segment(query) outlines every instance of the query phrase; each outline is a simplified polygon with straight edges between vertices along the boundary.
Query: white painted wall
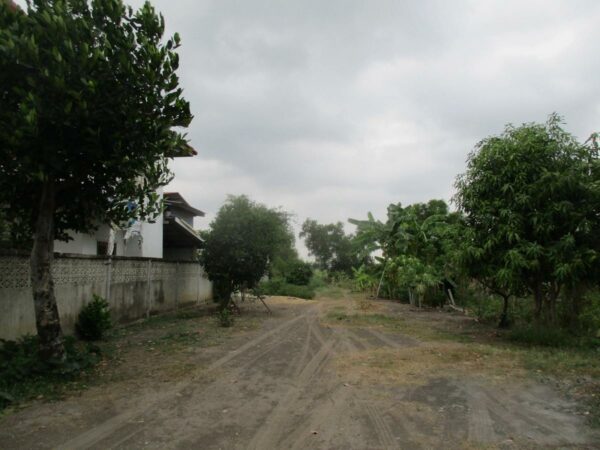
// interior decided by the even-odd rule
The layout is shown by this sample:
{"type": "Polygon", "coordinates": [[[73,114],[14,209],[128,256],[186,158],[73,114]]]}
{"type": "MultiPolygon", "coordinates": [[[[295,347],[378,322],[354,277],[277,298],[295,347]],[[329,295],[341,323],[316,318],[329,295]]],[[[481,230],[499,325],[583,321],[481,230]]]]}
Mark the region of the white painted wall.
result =
{"type": "MultiPolygon", "coordinates": [[[[142,256],[152,258],[163,258],[163,214],[160,214],[154,221],[154,223],[146,222],[142,223],[142,233],[143,237],[142,248],[142,256]]],[[[157,192],[162,199],[163,193],[163,188],[160,188],[157,192]]]]}
{"type": "MultiPolygon", "coordinates": [[[[72,240],[66,242],[55,240],[55,252],[89,255],[97,255],[97,241],[108,241],[109,231],[109,227],[106,225],[101,225],[96,231],[89,234],[79,233],[71,233],[72,240]]],[[[123,255],[123,232],[119,230],[114,241],[117,243],[117,254],[123,255]]]]}
{"type": "Polygon", "coordinates": [[[87,255],[95,255],[97,248],[96,239],[94,235],[76,233],[70,235],[73,239],[67,242],[59,241],[54,242],[55,252],[87,255]]]}
{"type": "MultiPolygon", "coordinates": [[[[141,243],[138,237],[132,237],[126,243],[124,240],[125,230],[116,230],[115,241],[117,245],[115,256],[163,258],[163,216],[161,213],[154,221],[154,223],[147,222],[143,222],[140,231],[142,236],[141,243]]],[[[68,242],[59,241],[55,241],[55,252],[87,255],[97,255],[97,241],[103,241],[107,243],[110,229],[108,225],[100,225],[96,232],[88,234],[78,233],[71,234],[72,240],[68,242]]],[[[157,192],[162,198],[163,190],[161,187],[157,192]]]]}

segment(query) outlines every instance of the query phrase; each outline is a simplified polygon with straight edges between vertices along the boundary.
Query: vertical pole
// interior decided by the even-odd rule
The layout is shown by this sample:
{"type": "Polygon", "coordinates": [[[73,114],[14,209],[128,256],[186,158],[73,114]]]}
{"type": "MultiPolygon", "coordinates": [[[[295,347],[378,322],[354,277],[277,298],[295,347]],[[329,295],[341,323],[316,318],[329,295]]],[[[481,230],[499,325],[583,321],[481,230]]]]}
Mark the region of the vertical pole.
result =
{"type": "Polygon", "coordinates": [[[147,276],[146,297],[146,318],[149,318],[150,314],[151,304],[151,278],[152,266],[152,262],[149,258],[147,266],[147,276]]]}
{"type": "Polygon", "coordinates": [[[377,299],[379,299],[379,295],[382,284],[382,283],[386,268],[387,260],[384,263],[384,265],[382,273],[380,279],[375,297],[377,299]]]}
{"type": "Polygon", "coordinates": [[[200,303],[200,297],[201,279],[201,267],[198,263],[197,280],[197,298],[196,302],[198,306],[200,303]]]}
{"type": "Polygon", "coordinates": [[[107,266],[106,287],[106,302],[110,302],[111,293],[112,263],[112,258],[109,256],[108,260],[106,264],[107,266]]]}
{"type": "Polygon", "coordinates": [[[178,296],[179,292],[179,285],[178,287],[179,282],[178,278],[179,272],[179,262],[176,262],[175,281],[175,309],[178,310],[179,302],[178,296]]]}

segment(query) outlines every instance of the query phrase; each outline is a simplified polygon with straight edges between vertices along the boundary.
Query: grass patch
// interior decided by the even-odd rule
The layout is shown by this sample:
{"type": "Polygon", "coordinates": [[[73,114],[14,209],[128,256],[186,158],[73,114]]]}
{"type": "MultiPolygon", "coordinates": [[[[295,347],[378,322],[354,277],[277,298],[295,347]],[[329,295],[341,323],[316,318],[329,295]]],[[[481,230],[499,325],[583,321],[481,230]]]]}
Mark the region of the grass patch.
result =
{"type": "Polygon", "coordinates": [[[360,298],[353,301],[331,301],[322,319],[329,326],[374,327],[393,333],[403,334],[418,339],[422,344],[417,347],[402,349],[378,349],[345,356],[338,363],[345,372],[356,375],[358,380],[386,380],[392,383],[417,382],[437,374],[453,373],[465,375],[481,374],[492,380],[497,379],[503,382],[508,377],[525,377],[528,373],[542,381],[557,384],[560,390],[579,401],[591,425],[600,427],[600,348],[598,338],[574,336],[559,328],[552,329],[516,327],[510,330],[499,330],[495,327],[460,315],[428,310],[417,311],[407,306],[375,301],[368,307],[360,298]]]}
{"type": "Polygon", "coordinates": [[[539,326],[530,325],[528,326],[515,327],[506,334],[506,338],[511,341],[516,343],[535,346],[562,348],[597,349],[600,351],[600,338],[589,336],[575,336],[567,330],[559,327],[539,326]]]}
{"type": "Polygon", "coordinates": [[[261,294],[276,296],[286,296],[300,298],[309,300],[314,298],[316,293],[314,288],[308,285],[297,285],[291,284],[279,279],[275,279],[260,283],[259,290],[261,294]]]}
{"type": "Polygon", "coordinates": [[[51,363],[42,361],[38,354],[39,340],[36,336],[25,336],[17,341],[0,341],[0,411],[9,406],[18,404],[35,398],[42,399],[53,399],[60,398],[66,391],[86,386],[80,383],[83,375],[91,370],[101,359],[99,346],[77,342],[71,335],[65,338],[66,361],[59,363],[51,363]]]}
{"type": "Polygon", "coordinates": [[[195,350],[221,344],[234,334],[256,328],[260,325],[260,318],[252,316],[252,312],[248,312],[236,318],[235,327],[221,328],[212,308],[194,308],[159,315],[110,330],[102,341],[93,344],[77,341],[72,337],[68,337],[66,342],[68,358],[65,365],[50,367],[41,363],[37,355],[37,337],[29,336],[17,342],[0,342],[0,412],[8,413],[31,400],[58,400],[73,392],[93,386],[101,386],[113,383],[142,383],[146,380],[152,382],[158,380],[166,381],[200,375],[195,356],[195,350]]]}
{"type": "Polygon", "coordinates": [[[347,295],[348,291],[340,286],[334,285],[327,285],[320,287],[317,291],[317,296],[321,297],[333,299],[339,299],[343,298],[347,295]]]}
{"type": "Polygon", "coordinates": [[[466,345],[455,342],[429,342],[416,347],[410,347],[398,349],[385,348],[360,352],[339,358],[337,362],[338,368],[356,381],[364,383],[423,384],[433,377],[446,376],[450,374],[459,376],[484,374],[503,381],[508,377],[524,376],[525,372],[509,351],[485,345],[466,345]]]}
{"type": "Polygon", "coordinates": [[[378,313],[367,313],[361,312],[349,313],[344,310],[333,308],[325,315],[325,321],[332,325],[339,325],[361,327],[376,327],[385,329],[392,332],[397,332],[426,341],[442,340],[447,341],[468,342],[472,342],[472,337],[466,334],[461,334],[449,332],[442,329],[433,327],[429,324],[427,324],[395,315],[378,313]]]}

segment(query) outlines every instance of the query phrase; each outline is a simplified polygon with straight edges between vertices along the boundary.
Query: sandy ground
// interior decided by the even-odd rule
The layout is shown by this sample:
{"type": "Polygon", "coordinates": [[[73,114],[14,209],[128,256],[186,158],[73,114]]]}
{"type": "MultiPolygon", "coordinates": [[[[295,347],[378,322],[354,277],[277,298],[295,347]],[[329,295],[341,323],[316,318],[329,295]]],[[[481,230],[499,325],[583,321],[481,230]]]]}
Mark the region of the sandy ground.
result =
{"type": "MultiPolygon", "coordinates": [[[[481,369],[473,373],[450,370],[448,363],[436,371],[435,360],[427,359],[428,371],[401,371],[395,366],[411,367],[433,352],[431,345],[416,338],[375,327],[336,326],[321,320],[326,311],[340,302],[271,299],[270,305],[274,313],[256,329],[239,333],[217,346],[187,353],[185,371],[175,376],[139,377],[138,381],[104,383],[55,403],[37,403],[0,420],[0,448],[53,449],[172,449],[311,449],[550,448],[600,448],[600,438],[575,412],[576,406],[545,385],[538,384],[526,377],[496,379],[481,369]],[[377,364],[390,358],[398,376],[378,380],[377,364]]],[[[389,370],[384,363],[380,370],[389,370]]]]}

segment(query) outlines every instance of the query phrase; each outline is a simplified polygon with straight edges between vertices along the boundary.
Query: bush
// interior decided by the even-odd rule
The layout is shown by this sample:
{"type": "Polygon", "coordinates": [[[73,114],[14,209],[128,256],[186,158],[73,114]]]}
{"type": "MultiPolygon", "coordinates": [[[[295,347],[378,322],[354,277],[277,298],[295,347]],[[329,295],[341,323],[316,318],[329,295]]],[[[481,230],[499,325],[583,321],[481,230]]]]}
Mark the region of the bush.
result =
{"type": "Polygon", "coordinates": [[[75,328],[78,336],[82,339],[88,341],[94,341],[102,339],[104,334],[112,325],[110,314],[109,306],[107,301],[98,295],[94,294],[92,301],[83,307],[79,314],[75,328]]]}
{"type": "Polygon", "coordinates": [[[66,358],[64,362],[57,363],[45,362],[39,357],[39,340],[37,336],[27,335],[16,341],[0,340],[0,410],[13,403],[40,395],[54,394],[62,384],[75,379],[83,371],[97,364],[100,358],[100,349],[94,345],[88,344],[82,348],[71,335],[65,338],[65,344],[66,358]]]}
{"type": "Polygon", "coordinates": [[[313,271],[311,266],[309,263],[301,261],[296,262],[292,263],[286,278],[287,283],[297,285],[301,285],[305,286],[309,284],[313,275],[313,271]]]}
{"type": "Polygon", "coordinates": [[[313,299],[315,296],[315,290],[309,286],[303,286],[287,283],[283,280],[278,278],[276,279],[270,280],[260,283],[257,292],[266,295],[274,295],[296,297],[304,299],[313,299]]]}
{"type": "Polygon", "coordinates": [[[232,313],[229,308],[225,307],[220,309],[217,316],[219,323],[220,326],[225,327],[230,327],[232,326],[234,322],[234,318],[232,313]]]}
{"type": "Polygon", "coordinates": [[[508,339],[512,341],[529,345],[546,346],[551,347],[570,346],[576,344],[573,337],[565,330],[557,327],[539,326],[527,326],[525,327],[518,327],[511,330],[508,335],[508,339]]]}
{"type": "Polygon", "coordinates": [[[588,335],[600,338],[600,292],[596,289],[587,293],[582,310],[579,316],[579,327],[581,332],[588,335]]]}

